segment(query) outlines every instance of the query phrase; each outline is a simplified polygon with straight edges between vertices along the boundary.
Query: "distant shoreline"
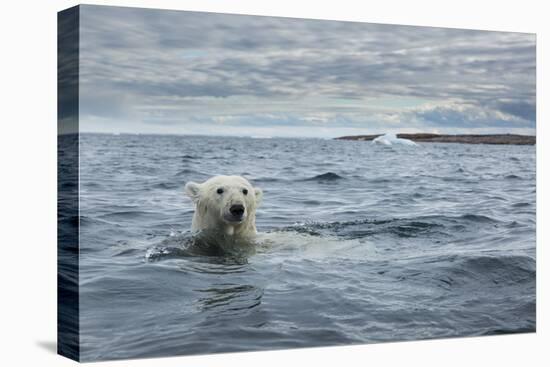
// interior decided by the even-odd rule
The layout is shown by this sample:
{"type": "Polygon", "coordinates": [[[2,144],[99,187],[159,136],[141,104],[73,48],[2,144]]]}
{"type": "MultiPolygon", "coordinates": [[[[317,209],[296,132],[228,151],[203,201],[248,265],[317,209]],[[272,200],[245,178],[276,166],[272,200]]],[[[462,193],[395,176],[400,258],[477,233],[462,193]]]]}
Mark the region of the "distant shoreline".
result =
{"type": "MultiPolygon", "coordinates": [[[[472,144],[523,145],[532,145],[536,144],[536,136],[509,134],[485,134],[481,135],[473,134],[466,134],[452,135],[442,134],[420,133],[405,134],[396,134],[398,138],[410,139],[415,142],[453,143],[472,144]]],[[[366,141],[370,141],[384,134],[378,134],[376,135],[364,135],[344,136],[335,138],[335,140],[345,140],[366,141]]]]}

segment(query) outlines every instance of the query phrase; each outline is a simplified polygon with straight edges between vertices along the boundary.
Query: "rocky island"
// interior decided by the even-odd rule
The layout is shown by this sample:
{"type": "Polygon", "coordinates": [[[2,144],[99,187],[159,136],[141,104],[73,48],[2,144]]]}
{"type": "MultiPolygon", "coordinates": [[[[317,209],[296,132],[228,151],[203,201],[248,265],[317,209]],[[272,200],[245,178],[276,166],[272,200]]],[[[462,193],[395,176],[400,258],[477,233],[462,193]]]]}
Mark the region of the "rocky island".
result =
{"type": "MultiPolygon", "coordinates": [[[[536,136],[512,134],[488,134],[486,135],[470,134],[448,135],[444,134],[420,133],[404,133],[400,134],[396,134],[397,138],[404,139],[408,139],[417,142],[455,143],[474,144],[500,144],[523,145],[534,145],[536,142],[536,136]]],[[[378,134],[376,135],[365,135],[345,136],[334,138],[340,140],[371,141],[384,134],[378,134]]]]}

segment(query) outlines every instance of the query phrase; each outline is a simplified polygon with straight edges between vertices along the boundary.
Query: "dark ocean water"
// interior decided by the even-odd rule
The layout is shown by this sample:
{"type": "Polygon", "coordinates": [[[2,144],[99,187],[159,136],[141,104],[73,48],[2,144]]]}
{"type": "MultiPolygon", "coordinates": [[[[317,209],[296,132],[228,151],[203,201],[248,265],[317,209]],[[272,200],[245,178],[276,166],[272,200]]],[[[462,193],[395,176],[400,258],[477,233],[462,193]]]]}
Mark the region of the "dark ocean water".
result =
{"type": "Polygon", "coordinates": [[[445,144],[426,143],[416,147],[384,147],[365,142],[307,139],[273,139],[83,134],[80,145],[80,336],[82,361],[92,360],[335,345],[535,331],[535,147],[445,144]],[[183,194],[183,185],[190,180],[201,182],[216,174],[240,174],[264,190],[264,198],[256,216],[260,237],[256,252],[240,256],[199,254],[188,251],[193,204],[183,194]]]}

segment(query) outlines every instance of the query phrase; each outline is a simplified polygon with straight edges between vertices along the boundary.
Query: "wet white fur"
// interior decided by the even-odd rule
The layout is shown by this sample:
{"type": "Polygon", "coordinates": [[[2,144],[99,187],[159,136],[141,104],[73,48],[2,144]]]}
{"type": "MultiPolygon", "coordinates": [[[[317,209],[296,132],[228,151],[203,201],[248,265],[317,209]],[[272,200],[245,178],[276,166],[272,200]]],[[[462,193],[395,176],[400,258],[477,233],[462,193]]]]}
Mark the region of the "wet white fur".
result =
{"type": "Polygon", "coordinates": [[[249,181],[242,177],[238,176],[215,176],[202,183],[188,182],[185,186],[185,193],[193,200],[195,207],[191,228],[193,232],[205,232],[211,235],[229,236],[235,239],[248,239],[256,234],[256,226],[255,222],[256,210],[261,201],[262,195],[262,190],[258,188],[254,188],[249,181]],[[245,211],[242,221],[236,222],[228,220],[230,207],[236,204],[243,204],[245,211]],[[222,194],[216,193],[219,188],[224,189],[222,194]],[[243,192],[244,188],[249,192],[245,195],[243,192]]]}

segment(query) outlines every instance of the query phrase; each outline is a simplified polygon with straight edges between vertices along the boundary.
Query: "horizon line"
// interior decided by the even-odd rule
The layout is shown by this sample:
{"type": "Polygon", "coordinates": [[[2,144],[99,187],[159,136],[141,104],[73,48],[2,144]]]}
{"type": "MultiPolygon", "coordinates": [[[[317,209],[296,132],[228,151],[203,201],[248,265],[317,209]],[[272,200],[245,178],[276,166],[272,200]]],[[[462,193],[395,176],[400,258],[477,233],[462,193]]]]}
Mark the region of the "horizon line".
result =
{"type": "MultiPolygon", "coordinates": [[[[207,134],[166,133],[145,132],[129,132],[81,131],[82,132],[60,133],[56,135],[92,134],[103,135],[143,135],[166,136],[178,136],[201,137],[222,137],[245,138],[261,139],[282,138],[316,139],[326,140],[327,139],[335,139],[347,137],[376,136],[375,135],[381,136],[387,134],[386,132],[382,133],[370,133],[347,135],[341,135],[330,137],[308,136],[303,136],[299,135],[293,136],[282,136],[274,135],[270,136],[254,135],[229,135],[207,134]]],[[[419,132],[410,133],[406,132],[401,133],[397,131],[396,135],[404,134],[409,135],[426,134],[442,136],[459,136],[463,135],[478,136],[510,135],[528,137],[536,137],[538,134],[521,134],[505,132],[501,133],[485,133],[481,134],[471,133],[457,133],[453,134],[447,133],[419,132]]]]}

